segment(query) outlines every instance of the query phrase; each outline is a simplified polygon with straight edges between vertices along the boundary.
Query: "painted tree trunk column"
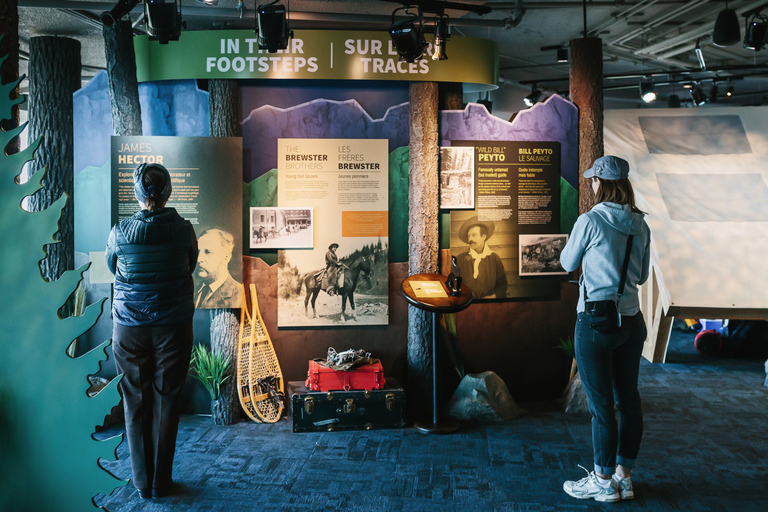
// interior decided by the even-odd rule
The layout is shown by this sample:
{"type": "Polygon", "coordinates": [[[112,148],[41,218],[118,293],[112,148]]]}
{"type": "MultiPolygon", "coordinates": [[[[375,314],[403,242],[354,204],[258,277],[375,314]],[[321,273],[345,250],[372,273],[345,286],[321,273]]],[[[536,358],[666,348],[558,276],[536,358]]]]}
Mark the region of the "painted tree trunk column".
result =
{"type": "Polygon", "coordinates": [[[43,211],[64,194],[69,196],[61,215],[56,240],[60,242],[47,246],[47,255],[41,262],[41,270],[45,280],[52,281],[58,279],[64,271],[74,269],[74,249],[73,164],[74,160],[73,137],[73,95],[80,87],[81,65],[80,42],[74,39],[60,37],[44,36],[30,38],[29,79],[29,140],[33,141],[42,135],[42,140],[30,169],[36,173],[46,167],[45,175],[42,182],[43,188],[28,199],[31,211],[43,211]]]}
{"type": "Polygon", "coordinates": [[[113,26],[103,25],[103,32],[109,87],[113,127],[113,134],[119,136],[138,136],[142,135],[141,111],[139,99],[132,24],[127,20],[118,20],[113,26]]]}
{"type": "MultiPolygon", "coordinates": [[[[438,174],[439,151],[438,140],[438,83],[410,83],[409,94],[410,116],[409,171],[409,275],[438,272],[439,249],[438,230],[439,197],[438,174]]],[[[425,416],[430,409],[432,356],[430,352],[432,314],[409,305],[408,344],[407,358],[408,362],[409,412],[412,417],[425,416]]]]}
{"type": "Polygon", "coordinates": [[[570,75],[570,97],[579,110],[579,214],[590,210],[594,203],[595,196],[591,186],[591,179],[586,179],[582,177],[584,171],[590,168],[595,159],[603,155],[604,147],[603,131],[602,42],[600,38],[581,38],[570,41],[569,55],[570,75]]]}
{"type": "MultiPolygon", "coordinates": [[[[218,408],[212,411],[214,423],[225,425],[234,423],[243,417],[237,389],[236,371],[237,365],[237,353],[239,330],[239,320],[236,309],[214,309],[210,311],[211,325],[210,329],[211,349],[213,353],[228,356],[230,361],[229,377],[221,388],[221,400],[218,408]]],[[[237,82],[233,80],[213,79],[208,81],[209,94],[210,132],[210,137],[236,137],[241,136],[239,98],[237,82]]]]}
{"type": "MultiPolygon", "coordinates": [[[[17,0],[3,0],[0,4],[0,27],[2,27],[2,37],[0,41],[0,59],[6,58],[0,67],[0,84],[9,84],[19,79],[19,69],[18,4],[17,0]]],[[[0,119],[0,126],[5,131],[9,131],[19,125],[19,107],[17,105],[12,107],[10,119],[0,119]]],[[[5,150],[9,155],[18,152],[19,147],[18,137],[9,143],[5,150]]],[[[19,95],[19,88],[15,87],[11,93],[10,97],[15,100],[19,95]]]]}

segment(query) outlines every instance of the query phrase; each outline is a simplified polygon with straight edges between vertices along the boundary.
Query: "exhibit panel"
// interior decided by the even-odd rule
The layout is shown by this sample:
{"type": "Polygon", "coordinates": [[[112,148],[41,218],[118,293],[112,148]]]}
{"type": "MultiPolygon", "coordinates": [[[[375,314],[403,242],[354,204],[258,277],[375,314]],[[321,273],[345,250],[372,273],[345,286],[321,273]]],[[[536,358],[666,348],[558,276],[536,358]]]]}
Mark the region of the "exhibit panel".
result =
{"type": "Polygon", "coordinates": [[[282,207],[313,208],[315,217],[315,247],[311,250],[281,250],[278,267],[278,323],[279,327],[352,324],[386,325],[388,321],[388,305],[387,288],[389,263],[388,252],[388,140],[382,139],[278,139],[278,204],[282,207]]]}
{"type": "Polygon", "coordinates": [[[242,302],[241,286],[242,282],[242,226],[242,191],[239,180],[242,173],[242,144],[240,138],[158,137],[112,137],[111,188],[112,222],[116,223],[133,215],[139,208],[135,197],[133,177],[136,166],[143,163],[164,165],[170,173],[173,190],[167,205],[191,223],[197,235],[199,252],[197,266],[194,272],[196,309],[239,308],[242,302]]]}

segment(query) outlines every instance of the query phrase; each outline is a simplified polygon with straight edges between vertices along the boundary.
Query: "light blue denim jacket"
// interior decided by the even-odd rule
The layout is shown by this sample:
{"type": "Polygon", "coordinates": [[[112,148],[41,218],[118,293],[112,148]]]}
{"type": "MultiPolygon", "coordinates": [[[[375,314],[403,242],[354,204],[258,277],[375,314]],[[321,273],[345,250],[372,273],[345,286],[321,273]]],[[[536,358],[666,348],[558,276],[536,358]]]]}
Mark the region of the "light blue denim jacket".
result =
{"type": "Polygon", "coordinates": [[[639,312],[638,287],[648,279],[650,259],[650,230],[641,213],[633,213],[628,205],[620,205],[615,203],[603,202],[596,205],[588,212],[579,216],[573,228],[568,241],[561,254],[561,264],[564,269],[570,272],[582,265],[582,274],[579,281],[580,291],[577,312],[584,312],[585,293],[588,301],[617,299],[622,267],[625,255],[628,234],[634,235],[624,292],[619,303],[619,310],[622,315],[633,315],[639,312]]]}

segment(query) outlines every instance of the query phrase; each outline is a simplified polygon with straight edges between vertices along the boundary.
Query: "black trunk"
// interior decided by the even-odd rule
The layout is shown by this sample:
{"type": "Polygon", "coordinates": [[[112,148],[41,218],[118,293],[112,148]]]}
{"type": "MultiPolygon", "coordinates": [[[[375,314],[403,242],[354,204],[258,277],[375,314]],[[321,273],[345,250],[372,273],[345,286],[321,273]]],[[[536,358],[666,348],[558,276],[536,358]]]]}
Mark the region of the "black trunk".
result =
{"type": "Polygon", "coordinates": [[[142,136],[141,108],[140,108],[133,39],[133,30],[130,21],[122,20],[111,26],[104,25],[103,34],[105,46],[106,62],[109,80],[109,87],[113,126],[113,134],[119,136],[142,136]]]}
{"type": "Polygon", "coordinates": [[[47,255],[41,262],[41,270],[44,278],[49,281],[58,279],[64,271],[74,269],[73,144],[73,95],[80,87],[81,62],[79,41],[61,37],[42,36],[30,39],[29,82],[29,140],[33,141],[42,136],[42,140],[29,170],[34,173],[45,168],[45,174],[42,181],[43,188],[28,199],[30,211],[42,211],[49,207],[65,193],[69,196],[61,215],[58,232],[54,238],[61,243],[46,246],[47,255]]]}

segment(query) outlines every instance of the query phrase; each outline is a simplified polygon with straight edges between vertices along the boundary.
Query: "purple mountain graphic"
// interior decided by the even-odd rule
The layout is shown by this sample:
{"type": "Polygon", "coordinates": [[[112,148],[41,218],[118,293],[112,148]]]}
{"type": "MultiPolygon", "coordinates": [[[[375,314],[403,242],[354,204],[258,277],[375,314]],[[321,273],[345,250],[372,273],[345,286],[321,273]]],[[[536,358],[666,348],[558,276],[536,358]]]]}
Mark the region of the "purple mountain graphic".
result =
{"type": "Polygon", "coordinates": [[[319,99],[287,108],[278,108],[268,105],[252,110],[248,117],[242,122],[244,154],[244,182],[250,182],[277,166],[277,138],[291,138],[388,139],[390,153],[399,147],[408,146],[409,134],[409,107],[407,103],[390,107],[382,119],[373,119],[355,99],[342,101],[319,99]]]}
{"type": "Polygon", "coordinates": [[[547,100],[519,113],[511,123],[490,115],[483,105],[470,103],[462,110],[442,111],[440,119],[442,145],[450,145],[450,140],[525,141],[546,141],[559,142],[561,149],[561,176],[576,189],[578,186],[578,110],[576,106],[557,95],[552,95],[547,100]]]}

